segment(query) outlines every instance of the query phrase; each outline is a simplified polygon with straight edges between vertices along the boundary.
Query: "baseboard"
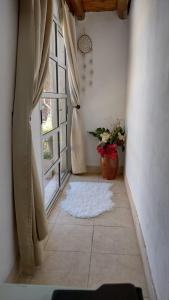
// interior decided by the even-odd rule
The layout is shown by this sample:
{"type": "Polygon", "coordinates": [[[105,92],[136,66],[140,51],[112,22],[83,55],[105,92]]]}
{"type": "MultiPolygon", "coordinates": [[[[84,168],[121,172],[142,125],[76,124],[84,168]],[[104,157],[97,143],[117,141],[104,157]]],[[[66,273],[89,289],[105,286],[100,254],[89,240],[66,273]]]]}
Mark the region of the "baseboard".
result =
{"type": "Polygon", "coordinates": [[[124,180],[125,180],[125,184],[129,200],[134,221],[135,226],[141,254],[144,267],[145,274],[147,282],[150,298],[152,300],[158,300],[157,298],[157,294],[155,290],[155,287],[153,281],[151,270],[148,259],[146,247],[142,231],[139,220],[135,205],[134,199],[129,185],[127,177],[125,175],[124,180]]]}

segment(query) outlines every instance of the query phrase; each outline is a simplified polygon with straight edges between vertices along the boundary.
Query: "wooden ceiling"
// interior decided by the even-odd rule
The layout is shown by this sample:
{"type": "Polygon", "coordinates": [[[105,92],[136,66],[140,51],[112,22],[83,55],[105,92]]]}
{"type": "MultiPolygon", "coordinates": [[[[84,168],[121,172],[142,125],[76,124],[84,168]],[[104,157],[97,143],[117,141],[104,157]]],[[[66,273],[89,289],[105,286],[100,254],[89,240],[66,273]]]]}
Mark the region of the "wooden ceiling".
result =
{"type": "Polygon", "coordinates": [[[82,0],[82,3],[85,11],[87,12],[94,11],[92,12],[107,11],[111,11],[116,9],[117,1],[115,0],[105,0],[101,1],[97,0],[90,1],[92,0],[82,0]]]}
{"type": "Polygon", "coordinates": [[[67,3],[71,11],[77,18],[77,19],[82,20],[85,18],[85,12],[92,12],[111,11],[117,11],[119,18],[124,19],[126,18],[129,10],[130,2],[132,1],[128,0],[66,0],[67,3]]]}

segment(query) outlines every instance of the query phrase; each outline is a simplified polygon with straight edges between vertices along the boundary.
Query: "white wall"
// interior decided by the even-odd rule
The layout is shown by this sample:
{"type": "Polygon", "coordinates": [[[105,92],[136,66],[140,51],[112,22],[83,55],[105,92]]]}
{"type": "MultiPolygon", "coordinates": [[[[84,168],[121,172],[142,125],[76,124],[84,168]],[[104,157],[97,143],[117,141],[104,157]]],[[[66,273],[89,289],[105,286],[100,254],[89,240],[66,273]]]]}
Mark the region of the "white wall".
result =
{"type": "Polygon", "coordinates": [[[84,123],[87,165],[92,166],[97,166],[99,163],[99,157],[95,150],[97,141],[86,132],[101,126],[106,126],[110,127],[113,119],[121,118],[125,119],[125,99],[127,71],[127,60],[128,38],[128,21],[120,20],[114,12],[105,12],[103,13],[87,13],[84,21],[79,21],[77,24],[77,37],[84,32],[91,37],[93,44],[93,51],[84,57],[79,53],[79,65],[81,80],[81,101],[83,119],[84,123]],[[83,68],[84,62],[87,67],[85,73],[83,68]],[[89,64],[89,59],[93,59],[93,65],[89,64]],[[93,82],[92,86],[88,85],[91,78],[93,82]],[[89,72],[93,69],[93,77],[89,72]],[[85,74],[86,78],[85,80],[81,77],[85,74]],[[86,91],[82,91],[83,87],[86,91]]]}
{"type": "Polygon", "coordinates": [[[17,1],[5,0],[1,0],[0,3],[0,282],[3,282],[6,278],[14,265],[15,257],[13,216],[12,189],[11,175],[12,171],[11,164],[11,126],[12,104],[14,96],[15,63],[16,59],[17,31],[17,19],[18,15],[17,6],[17,1]]]}
{"type": "Polygon", "coordinates": [[[127,121],[128,131],[127,151],[126,174],[132,192],[144,237],[151,269],[155,285],[159,300],[169,300],[169,0],[135,0],[133,3],[133,9],[131,19],[130,34],[131,38],[130,45],[130,67],[128,87],[127,121]]]}

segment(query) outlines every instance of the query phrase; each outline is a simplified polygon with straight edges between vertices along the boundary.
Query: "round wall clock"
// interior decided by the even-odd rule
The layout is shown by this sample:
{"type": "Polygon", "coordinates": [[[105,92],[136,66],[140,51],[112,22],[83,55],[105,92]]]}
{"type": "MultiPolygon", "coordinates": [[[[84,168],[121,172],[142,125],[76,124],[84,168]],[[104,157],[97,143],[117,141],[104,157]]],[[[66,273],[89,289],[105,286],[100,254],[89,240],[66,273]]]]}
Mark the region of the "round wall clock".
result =
{"type": "Polygon", "coordinates": [[[89,35],[85,34],[84,34],[80,36],[78,40],[78,48],[82,54],[86,54],[92,51],[92,41],[89,35]]]}

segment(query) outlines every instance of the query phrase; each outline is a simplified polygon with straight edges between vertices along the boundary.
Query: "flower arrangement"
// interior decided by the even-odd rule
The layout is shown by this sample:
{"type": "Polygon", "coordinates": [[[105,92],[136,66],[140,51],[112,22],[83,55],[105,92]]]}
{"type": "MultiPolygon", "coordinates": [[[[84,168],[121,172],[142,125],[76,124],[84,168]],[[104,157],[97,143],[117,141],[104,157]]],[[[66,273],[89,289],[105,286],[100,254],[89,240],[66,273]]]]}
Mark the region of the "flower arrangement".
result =
{"type": "Polygon", "coordinates": [[[113,128],[111,129],[102,128],[98,128],[94,131],[90,131],[89,134],[93,135],[94,137],[98,138],[99,142],[99,143],[97,146],[97,150],[101,157],[105,157],[106,156],[112,158],[114,161],[117,157],[117,147],[120,146],[123,152],[125,149],[125,129],[124,127],[118,119],[113,125],[113,128]]]}

